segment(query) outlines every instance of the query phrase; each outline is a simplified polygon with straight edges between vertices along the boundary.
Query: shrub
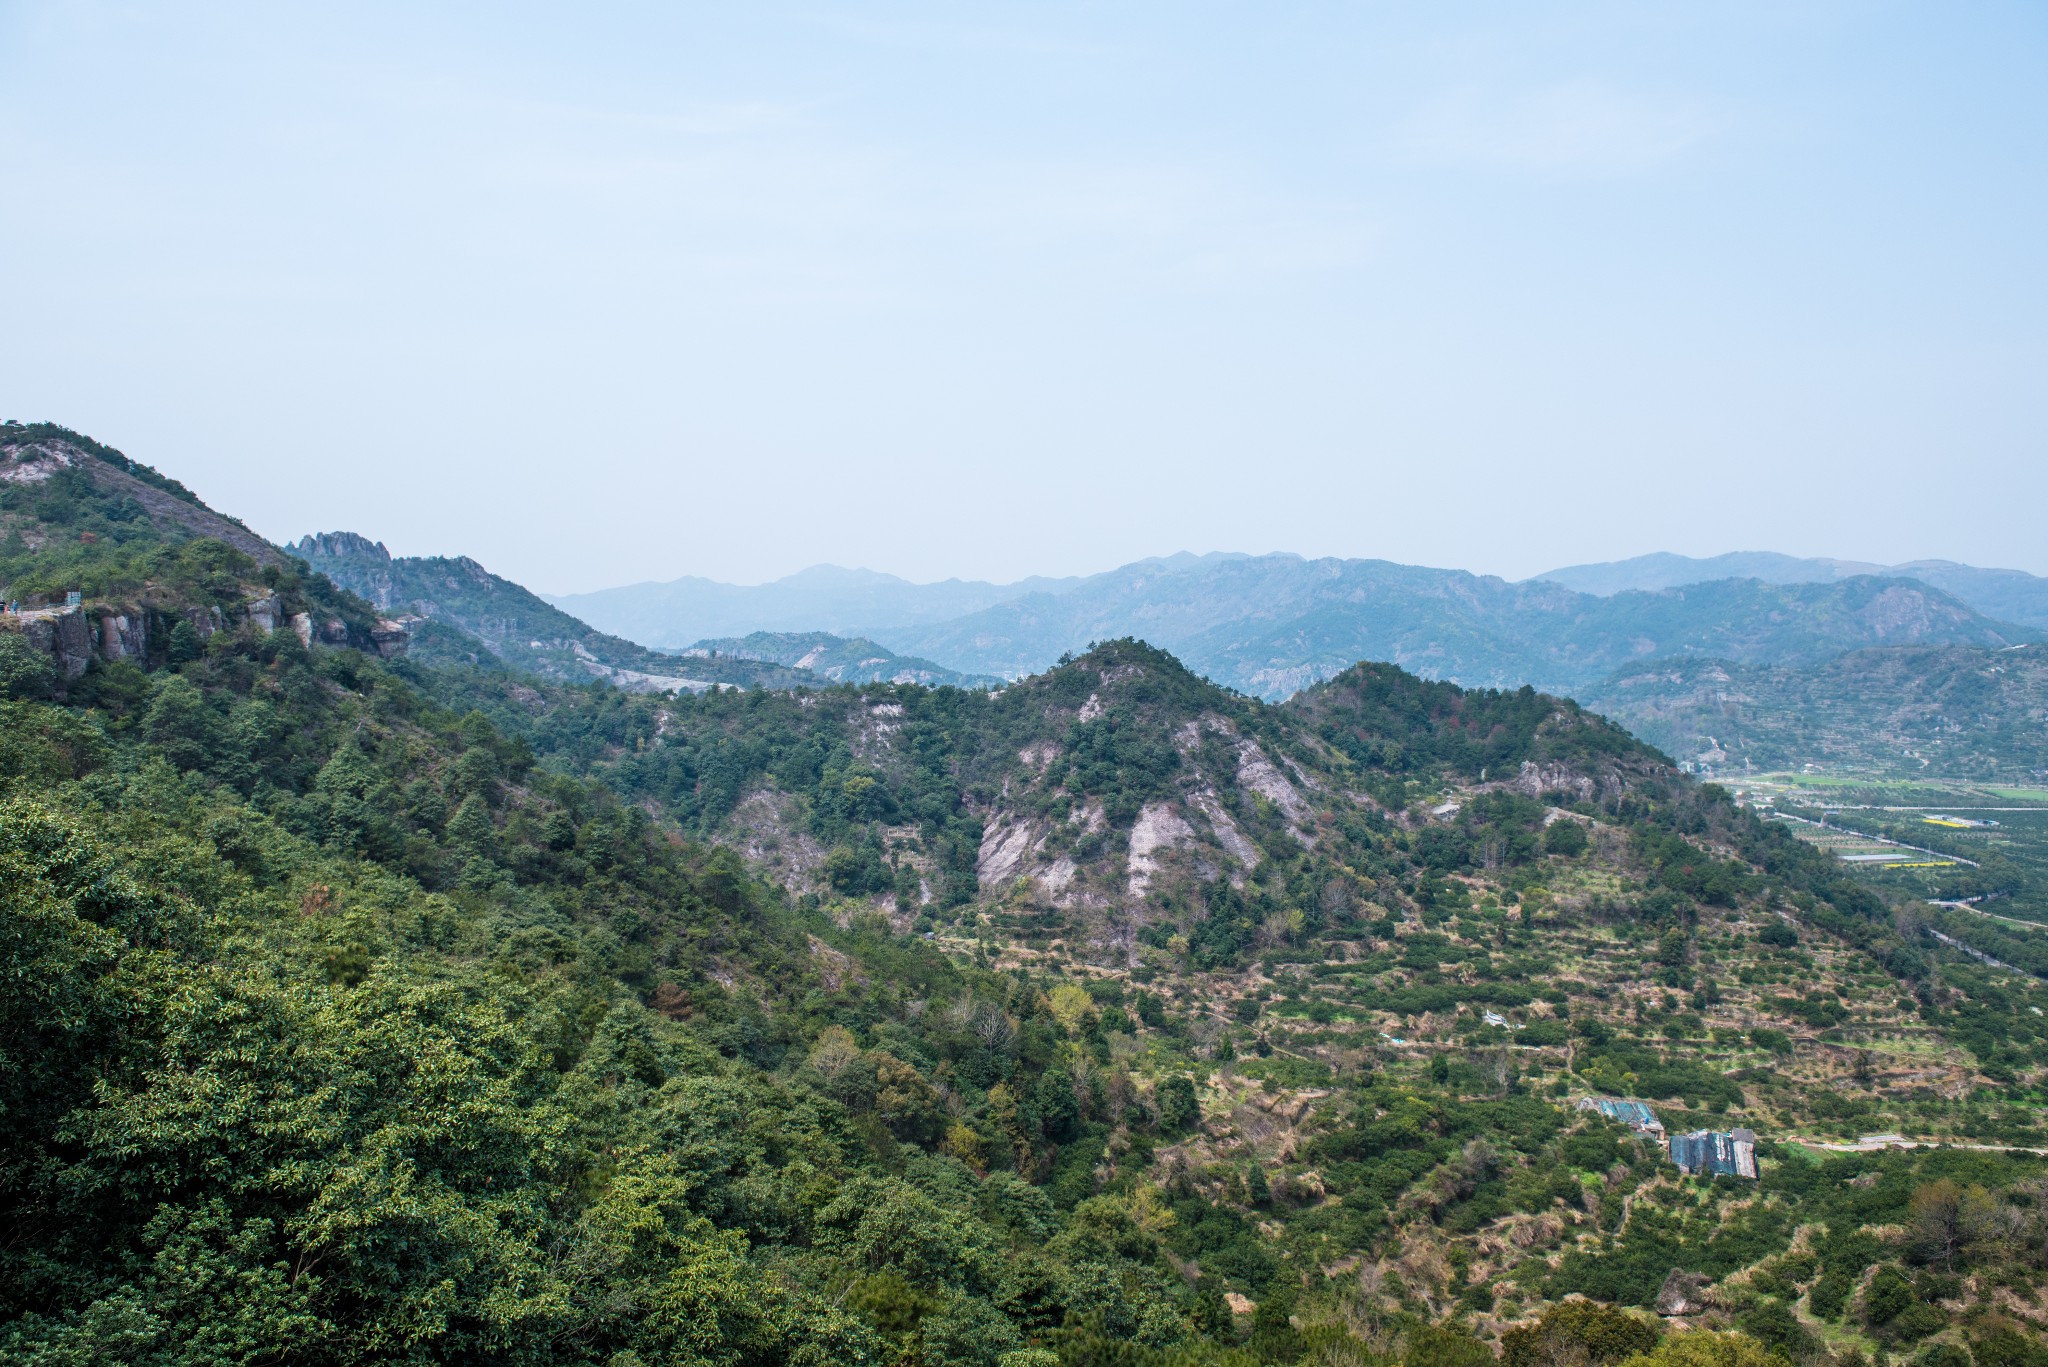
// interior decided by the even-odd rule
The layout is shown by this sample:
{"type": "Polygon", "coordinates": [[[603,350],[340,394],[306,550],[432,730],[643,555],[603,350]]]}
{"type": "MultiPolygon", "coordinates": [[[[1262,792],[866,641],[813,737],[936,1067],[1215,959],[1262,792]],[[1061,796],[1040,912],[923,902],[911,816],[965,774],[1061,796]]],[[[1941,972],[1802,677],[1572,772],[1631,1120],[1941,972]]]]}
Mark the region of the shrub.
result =
{"type": "Polygon", "coordinates": [[[1553,1367],[1553,1363],[1584,1362],[1597,1367],[1652,1350],[1660,1338],[1655,1324],[1611,1306],[1584,1300],[1571,1300],[1551,1308],[1536,1325],[1509,1330],[1502,1338],[1502,1367],[1553,1367]]]}

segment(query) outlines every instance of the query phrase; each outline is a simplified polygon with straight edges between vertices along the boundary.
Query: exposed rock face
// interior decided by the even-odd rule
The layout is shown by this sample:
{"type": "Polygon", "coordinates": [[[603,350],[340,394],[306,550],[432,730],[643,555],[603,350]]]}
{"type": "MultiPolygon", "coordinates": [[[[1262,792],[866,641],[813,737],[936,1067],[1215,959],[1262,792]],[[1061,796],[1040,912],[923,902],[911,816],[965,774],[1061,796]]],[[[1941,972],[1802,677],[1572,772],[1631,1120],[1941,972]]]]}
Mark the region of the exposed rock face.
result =
{"type": "Polygon", "coordinates": [[[296,555],[309,560],[321,557],[366,558],[387,561],[391,558],[387,549],[383,544],[353,532],[339,531],[307,535],[295,543],[288,544],[286,548],[296,555]]]}
{"type": "Polygon", "coordinates": [[[1212,789],[1204,788],[1193,794],[1188,802],[1208,820],[1218,843],[1247,871],[1256,867],[1261,860],[1260,852],[1223,808],[1218,796],[1212,789]]]}
{"type": "Polygon", "coordinates": [[[1291,834],[1304,845],[1313,845],[1313,839],[1302,827],[1313,820],[1312,810],[1294,786],[1255,742],[1247,738],[1240,741],[1238,749],[1237,782],[1243,787],[1273,802],[1284,816],[1291,834]]]}
{"type": "Polygon", "coordinates": [[[140,664],[147,660],[148,645],[146,616],[138,611],[132,617],[126,611],[102,611],[100,619],[100,656],[110,662],[125,660],[140,664]]]}
{"type": "Polygon", "coordinates": [[[827,852],[808,830],[801,805],[792,797],[768,784],[750,791],[736,807],[719,833],[719,840],[740,849],[750,861],[775,871],[773,875],[796,892],[821,891],[827,887],[821,870],[827,852]]]}
{"type": "Polygon", "coordinates": [[[36,609],[21,613],[20,629],[23,638],[32,648],[52,656],[65,681],[77,680],[86,672],[94,652],[92,632],[82,608],[71,606],[62,608],[36,609]]]}
{"type": "Polygon", "coordinates": [[[1167,803],[1155,802],[1146,805],[1140,812],[1130,834],[1127,861],[1128,874],[1127,891],[1132,898],[1142,897],[1149,888],[1152,876],[1159,870],[1158,853],[1192,840],[1194,829],[1167,803]]]}
{"type": "Polygon", "coordinates": [[[977,859],[977,879],[983,888],[997,888],[1025,872],[1027,858],[1041,842],[1041,835],[1028,820],[1013,825],[997,819],[986,826],[977,859]]]}
{"type": "Polygon", "coordinates": [[[1548,792],[1564,791],[1572,793],[1583,800],[1592,800],[1596,794],[1598,786],[1594,779],[1567,766],[1559,764],[1538,765],[1529,761],[1523,761],[1517,777],[1505,786],[1530,797],[1539,797],[1548,792]]]}

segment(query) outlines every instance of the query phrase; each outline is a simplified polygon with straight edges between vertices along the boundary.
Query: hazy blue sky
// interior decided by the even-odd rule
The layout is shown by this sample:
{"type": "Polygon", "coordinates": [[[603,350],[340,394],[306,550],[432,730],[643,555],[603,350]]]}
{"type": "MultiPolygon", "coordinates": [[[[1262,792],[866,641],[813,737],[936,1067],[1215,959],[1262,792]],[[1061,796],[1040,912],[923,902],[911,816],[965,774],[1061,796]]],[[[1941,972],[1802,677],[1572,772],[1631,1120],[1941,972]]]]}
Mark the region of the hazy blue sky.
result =
{"type": "Polygon", "coordinates": [[[1376,556],[1522,576],[1562,563],[1638,553],[1766,548],[1884,560],[1935,556],[2048,570],[2048,7],[2038,3],[889,5],[373,5],[333,7],[0,3],[1,417],[62,420],[163,468],[272,537],[350,527],[411,553],[467,553],[539,589],[568,590],[690,573],[757,581],[824,559],[926,578],[1082,572],[1181,548],[1376,556]]]}

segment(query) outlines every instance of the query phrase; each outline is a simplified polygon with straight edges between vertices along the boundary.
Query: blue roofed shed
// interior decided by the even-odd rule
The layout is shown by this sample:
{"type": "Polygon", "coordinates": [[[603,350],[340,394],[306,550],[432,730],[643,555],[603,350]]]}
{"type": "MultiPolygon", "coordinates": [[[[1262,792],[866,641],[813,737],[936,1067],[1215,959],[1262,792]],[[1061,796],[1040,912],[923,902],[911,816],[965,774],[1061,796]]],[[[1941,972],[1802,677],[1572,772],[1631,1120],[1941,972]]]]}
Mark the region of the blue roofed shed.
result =
{"type": "Polygon", "coordinates": [[[1739,1128],[1728,1132],[1701,1130],[1670,1137],[1669,1145],[1670,1156],[1675,1165],[1688,1174],[1705,1174],[1755,1179],[1758,1175],[1755,1156],[1756,1136],[1752,1130],[1739,1128]]]}
{"type": "Polygon", "coordinates": [[[1614,1098],[1588,1097],[1578,1102],[1578,1109],[1594,1111],[1608,1118],[1629,1126],[1637,1132],[1661,1137],[1664,1128],[1650,1107],[1641,1101],[1614,1098]]]}

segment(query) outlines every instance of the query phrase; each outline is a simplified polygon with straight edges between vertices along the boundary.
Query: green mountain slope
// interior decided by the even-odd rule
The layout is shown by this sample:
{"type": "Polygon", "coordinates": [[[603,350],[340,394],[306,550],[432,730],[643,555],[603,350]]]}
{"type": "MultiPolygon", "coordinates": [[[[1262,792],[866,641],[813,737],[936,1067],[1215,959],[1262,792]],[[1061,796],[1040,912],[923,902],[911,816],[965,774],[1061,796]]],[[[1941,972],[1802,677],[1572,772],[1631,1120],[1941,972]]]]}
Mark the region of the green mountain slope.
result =
{"type": "Polygon", "coordinates": [[[789,687],[815,681],[815,677],[784,668],[765,668],[753,658],[702,658],[686,663],[598,631],[466,557],[391,557],[382,544],[347,531],[306,536],[286,549],[384,611],[427,619],[456,629],[478,641],[515,670],[559,680],[602,678],[628,690],[653,691],[706,688],[711,685],[789,687]]]}
{"type": "MultiPolygon", "coordinates": [[[[1150,648],[1117,642],[994,696],[879,686],[798,698],[634,700],[602,718],[617,750],[590,771],[689,828],[747,848],[805,905],[850,923],[883,923],[1082,993],[1048,996],[1097,1037],[1108,1076],[1185,1058],[1199,1071],[1200,1132],[1152,1152],[1154,1180],[1263,1219],[1278,1263],[1239,1257],[1222,1232],[1170,1243],[1213,1269],[1341,1263],[1367,1250],[1385,1275],[1429,1247],[1456,1249],[1467,1270],[1364,1297],[1377,1314],[1423,1303],[1435,1314],[1518,1315],[1568,1291],[1647,1305],[1675,1265],[1722,1282],[1721,1305],[1800,1352],[1847,1333],[1872,1347],[1899,1341],[1846,1307],[1871,1265],[1813,1280],[1888,1246],[1848,1238],[1872,1218],[1826,1204],[1850,1176],[1901,1194],[1947,1170],[1797,1148],[1876,1130],[1996,1145],[2038,1142],[2045,1040],[2030,1023],[2041,985],[1973,961],[1910,927],[1834,862],[1689,783],[1612,724],[1534,692],[1473,693],[1364,665],[1278,709],[1222,692],[1150,648]],[[1719,1247],[1709,1237],[1746,1207],[1711,1198],[1705,1224],[1665,1219],[1654,1182],[1626,1216],[1643,1175],[1615,1168],[1579,1216],[1559,1220],[1548,1179],[1560,1115],[1544,1100],[1586,1089],[1648,1096],[1670,1126],[1751,1124],[1767,1139],[1768,1200],[1719,1247]],[[1775,1293],[1745,1289],[1784,1275],[1790,1230],[1807,1218],[1839,1225],[1845,1240],[1775,1293]],[[1390,1139],[1410,1089],[1440,1085],[1479,1108],[1390,1139]]],[[[567,698],[540,710],[505,708],[544,753],[568,753],[588,723],[567,698]]],[[[1958,1182],[2002,1182],[2000,1159],[1956,1158],[1958,1182]]]]}
{"type": "MultiPolygon", "coordinates": [[[[277,591],[345,613],[334,641],[249,619],[164,656],[92,657],[67,680],[10,620],[0,645],[0,1349],[9,1362],[1142,1364],[1575,1362],[1747,1367],[1917,1354],[1931,1362],[2030,1362],[2044,1268],[2042,1078],[2041,983],[1957,951],[1844,873],[1592,714],[1532,691],[1474,692],[1365,664],[1279,708],[1219,689],[1154,647],[1118,640],[996,693],[900,685],[650,696],[376,652],[369,605],[285,564],[277,591]],[[1571,1104],[1585,1090],[1644,1097],[1670,1128],[1754,1126],[1761,1180],[1684,1178],[1655,1145],[1571,1104]],[[1880,1127],[1950,1147],[1846,1154],[1817,1146],[1880,1127]],[[1669,1291],[1720,1338],[1676,1330],[1646,1312],[1669,1291]]],[[[220,542],[126,547],[162,613],[188,623],[264,569],[220,542]]],[[[76,548],[32,492],[16,576],[74,574],[76,548]]]]}
{"type": "Polygon", "coordinates": [[[1801,667],[1744,665],[1709,660],[1659,661],[1624,670],[1580,695],[1585,702],[1676,755],[1726,772],[1783,770],[1816,763],[1831,771],[2029,783],[2048,778],[2048,648],[2033,645],[1995,650],[1960,647],[1908,647],[1848,652],[1826,661],[1801,667]]]}
{"type": "Polygon", "coordinates": [[[83,435],[54,424],[0,423],[0,459],[5,459],[5,482],[11,486],[8,532],[23,539],[24,549],[50,552],[37,562],[46,572],[58,573],[65,561],[57,546],[59,540],[93,544],[87,538],[125,542],[203,537],[224,542],[263,565],[279,564],[280,553],[239,522],[208,509],[187,487],[83,435]]]}
{"type": "Polygon", "coordinates": [[[182,486],[96,442],[52,424],[0,424],[0,600],[13,605],[0,638],[13,670],[39,690],[62,689],[104,663],[152,667],[194,659],[215,636],[290,631],[303,643],[345,644],[390,655],[404,652],[405,631],[202,503],[182,486]]]}

